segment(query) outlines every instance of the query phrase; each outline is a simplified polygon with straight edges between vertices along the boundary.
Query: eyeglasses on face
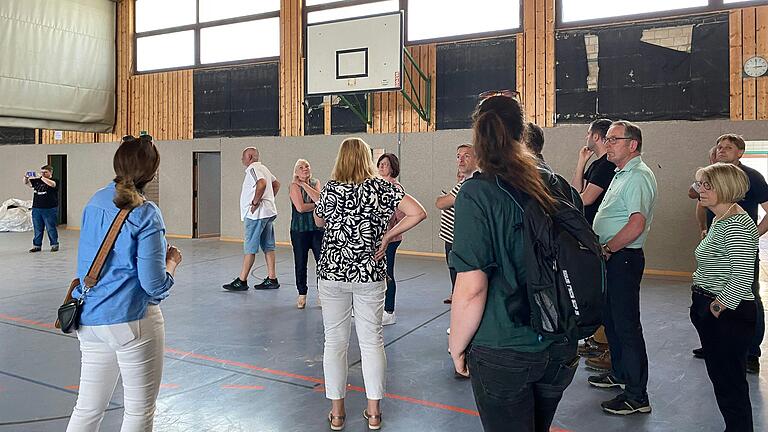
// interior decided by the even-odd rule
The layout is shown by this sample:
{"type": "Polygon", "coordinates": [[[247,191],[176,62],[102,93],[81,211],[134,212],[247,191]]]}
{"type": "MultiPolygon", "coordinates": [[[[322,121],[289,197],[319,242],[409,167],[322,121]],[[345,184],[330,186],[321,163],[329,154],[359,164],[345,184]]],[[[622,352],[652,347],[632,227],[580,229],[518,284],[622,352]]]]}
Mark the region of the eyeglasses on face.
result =
{"type": "Polygon", "coordinates": [[[706,181],[695,181],[692,185],[693,189],[700,194],[702,190],[706,190],[708,191],[712,190],[712,186],[710,182],[706,181]]]}
{"type": "Polygon", "coordinates": [[[486,100],[493,97],[500,96],[511,98],[517,100],[519,100],[520,93],[517,91],[506,89],[500,90],[493,90],[485,91],[479,94],[478,97],[479,100],[478,107],[482,105],[486,100]]]}
{"type": "Polygon", "coordinates": [[[604,141],[607,144],[613,145],[614,144],[619,140],[631,140],[634,138],[628,137],[605,137],[604,141]]]}

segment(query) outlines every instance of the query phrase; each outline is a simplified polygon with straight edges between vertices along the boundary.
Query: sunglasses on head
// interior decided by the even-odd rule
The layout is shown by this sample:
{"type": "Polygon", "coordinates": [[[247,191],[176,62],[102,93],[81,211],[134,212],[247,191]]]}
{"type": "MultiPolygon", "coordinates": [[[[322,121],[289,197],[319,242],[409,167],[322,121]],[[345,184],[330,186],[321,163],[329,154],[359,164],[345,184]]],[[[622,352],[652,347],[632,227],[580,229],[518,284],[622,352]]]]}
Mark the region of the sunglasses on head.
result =
{"type": "Polygon", "coordinates": [[[135,137],[132,135],[126,135],[121,138],[122,142],[144,141],[152,142],[153,140],[152,136],[148,134],[143,134],[145,135],[140,135],[139,137],[135,137]]]}
{"type": "Polygon", "coordinates": [[[482,104],[486,100],[493,97],[500,96],[511,98],[517,100],[519,100],[520,93],[517,91],[506,89],[501,90],[491,90],[483,92],[478,95],[479,102],[478,106],[482,104]]]}

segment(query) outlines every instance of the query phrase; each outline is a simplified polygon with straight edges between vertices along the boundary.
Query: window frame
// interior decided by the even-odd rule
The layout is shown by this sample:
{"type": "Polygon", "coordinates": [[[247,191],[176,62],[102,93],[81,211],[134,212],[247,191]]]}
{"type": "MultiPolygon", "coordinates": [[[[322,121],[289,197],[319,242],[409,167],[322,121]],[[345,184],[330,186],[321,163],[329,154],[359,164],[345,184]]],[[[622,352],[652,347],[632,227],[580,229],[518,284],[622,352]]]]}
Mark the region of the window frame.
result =
{"type": "Polygon", "coordinates": [[[706,6],[683,8],[644,13],[635,14],[592,19],[567,22],[563,22],[562,11],[563,13],[563,0],[556,0],[556,16],[555,29],[560,30],[573,29],[589,27],[593,27],[597,25],[603,25],[620,24],[635,21],[653,20],[663,18],[671,18],[702,14],[706,13],[728,11],[753,6],[768,5],[768,0],[753,0],[745,1],[740,3],[726,4],[721,0],[709,0],[706,6]]]}
{"type": "MultiPolygon", "coordinates": [[[[482,39],[515,35],[523,32],[523,1],[519,0],[519,26],[514,28],[485,32],[458,35],[427,39],[409,40],[408,33],[408,24],[409,20],[408,7],[408,0],[399,0],[399,10],[404,11],[403,32],[404,46],[408,46],[438,43],[444,43],[477,39],[482,39]]],[[[304,46],[306,46],[306,29],[308,22],[308,14],[312,12],[379,2],[383,0],[340,0],[318,5],[306,6],[306,0],[302,0],[303,26],[303,36],[304,46]]],[[[367,15],[362,15],[359,17],[364,17],[367,15]]]]}
{"type": "Polygon", "coordinates": [[[280,56],[262,57],[213,63],[200,63],[200,35],[202,29],[272,18],[280,18],[280,10],[275,11],[223,19],[200,23],[200,0],[195,0],[196,10],[196,23],[142,32],[135,32],[136,24],[136,12],[133,17],[133,27],[134,31],[132,43],[133,54],[132,59],[132,70],[134,75],[139,75],[184,70],[214,68],[235,65],[272,62],[279,61],[280,56]],[[137,71],[137,42],[139,38],[144,37],[175,33],[190,30],[194,30],[194,64],[169,68],[155,69],[143,71],[137,71]]]}

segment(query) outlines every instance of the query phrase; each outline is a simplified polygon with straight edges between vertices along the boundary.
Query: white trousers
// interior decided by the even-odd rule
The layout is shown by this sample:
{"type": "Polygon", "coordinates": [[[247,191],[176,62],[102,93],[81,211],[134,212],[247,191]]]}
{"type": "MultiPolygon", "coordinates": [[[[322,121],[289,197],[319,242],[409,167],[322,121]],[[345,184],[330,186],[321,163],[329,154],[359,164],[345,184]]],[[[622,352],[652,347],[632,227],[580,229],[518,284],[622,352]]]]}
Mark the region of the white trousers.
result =
{"type": "Polygon", "coordinates": [[[150,305],[143,319],[121,324],[97,326],[81,326],[77,333],[79,339],[82,356],[81,373],[78,398],[66,432],[83,432],[98,431],[117,384],[119,376],[122,376],[124,391],[124,414],[121,432],[143,432],[152,430],[157,397],[162,377],[164,342],[165,335],[163,316],[158,305],[150,305]]]}
{"type": "Polygon", "coordinates": [[[326,398],[334,400],[343,399],[346,393],[348,366],[347,356],[351,329],[351,313],[354,306],[355,325],[361,353],[363,378],[368,399],[379,400],[383,398],[385,389],[386,358],[383,339],[382,318],[385,297],[386,285],[384,281],[369,283],[353,283],[318,280],[319,297],[321,301],[325,338],[323,364],[325,378],[326,398]]]}

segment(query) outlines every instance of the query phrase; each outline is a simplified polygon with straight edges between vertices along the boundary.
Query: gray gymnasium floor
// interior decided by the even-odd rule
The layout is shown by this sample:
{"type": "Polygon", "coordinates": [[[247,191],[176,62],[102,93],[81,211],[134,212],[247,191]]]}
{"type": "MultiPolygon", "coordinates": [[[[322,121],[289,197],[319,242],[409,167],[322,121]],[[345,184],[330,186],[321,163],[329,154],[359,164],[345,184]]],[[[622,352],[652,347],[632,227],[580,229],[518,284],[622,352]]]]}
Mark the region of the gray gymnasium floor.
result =
{"type": "MultiPolygon", "coordinates": [[[[162,303],[167,333],[166,361],[155,426],[155,431],[328,431],[325,417],[330,407],[321,391],[323,329],[315,291],[312,286],[307,310],[296,310],[292,257],[289,248],[278,249],[278,276],[283,287],[276,291],[231,293],[221,290],[221,284],[230,281],[240,270],[242,245],[211,240],[173,240],[185,253],[171,297],[162,303]]],[[[53,329],[51,323],[74,269],[78,232],[63,231],[61,252],[28,255],[32,234],[0,233],[0,412],[0,431],[63,431],[75,401],[79,374],[78,340],[53,329]]],[[[391,431],[482,431],[468,381],[455,381],[447,348],[448,308],[441,303],[450,288],[443,260],[399,256],[397,264],[398,291],[397,304],[398,323],[385,328],[388,362],[388,398],[383,402],[384,428],[391,431]]],[[[697,336],[687,317],[689,299],[686,283],[646,279],[643,289],[643,320],[651,367],[649,389],[654,413],[623,418],[602,414],[598,402],[611,398],[615,392],[589,388],[585,380],[590,373],[581,366],[556,415],[554,431],[722,431],[724,427],[702,361],[692,358],[689,351],[697,345],[697,336]]],[[[365,405],[358,351],[354,337],[350,354],[351,365],[347,431],[367,431],[360,415],[365,405]]],[[[749,375],[756,431],[768,429],[768,406],[762,393],[768,390],[768,363],[762,377],[749,375]]],[[[102,427],[103,431],[118,431],[122,413],[122,391],[119,385],[102,427]]],[[[255,274],[262,278],[263,258],[258,256],[255,274]]]]}

